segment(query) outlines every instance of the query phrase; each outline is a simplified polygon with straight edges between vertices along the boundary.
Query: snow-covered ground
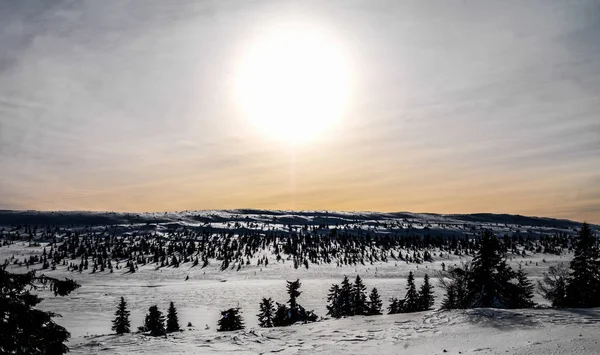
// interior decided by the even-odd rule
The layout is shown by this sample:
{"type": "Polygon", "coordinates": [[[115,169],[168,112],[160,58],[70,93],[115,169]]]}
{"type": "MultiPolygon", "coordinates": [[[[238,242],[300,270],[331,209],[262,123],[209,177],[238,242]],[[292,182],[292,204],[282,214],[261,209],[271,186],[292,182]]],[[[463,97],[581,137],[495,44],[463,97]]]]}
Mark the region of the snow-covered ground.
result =
{"type": "MultiPolygon", "coordinates": [[[[301,279],[302,284],[299,304],[325,318],[326,295],[332,283],[339,283],[345,274],[351,278],[360,275],[368,288],[377,287],[386,308],[390,297],[404,297],[407,276],[410,270],[415,273],[418,287],[426,273],[432,277],[435,287],[437,272],[445,265],[458,264],[468,258],[445,254],[431,262],[416,264],[393,260],[358,266],[328,264],[312,265],[295,269],[290,261],[280,262],[271,259],[268,267],[257,266],[255,262],[239,270],[220,270],[220,264],[216,261],[203,268],[192,268],[187,263],[178,268],[167,267],[156,270],[153,265],[142,266],[133,275],[120,268],[111,274],[107,272],[68,272],[64,266],[44,271],[48,276],[73,278],[83,286],[67,297],[54,297],[48,292],[41,292],[45,299],[39,307],[61,314],[56,320],[71,332],[72,338],[68,344],[74,354],[204,354],[208,353],[351,354],[374,352],[387,354],[600,354],[600,310],[553,310],[549,309],[506,311],[485,309],[447,312],[432,311],[420,313],[322,320],[316,323],[275,329],[262,329],[257,326],[258,305],[262,297],[270,297],[279,302],[286,302],[285,280],[301,279]],[[132,330],[139,326],[150,305],[157,304],[164,313],[170,301],[174,302],[179,312],[180,325],[184,326],[191,322],[193,327],[165,338],[152,338],[137,334],[119,336],[111,335],[111,321],[120,296],[125,297],[132,314],[132,330]],[[247,327],[243,332],[219,333],[215,330],[220,309],[240,306],[247,327]]],[[[458,217],[446,217],[438,215],[414,215],[415,220],[407,222],[415,228],[452,229],[456,232],[486,227],[529,230],[533,233],[551,233],[555,229],[573,233],[577,225],[573,222],[542,219],[538,226],[508,223],[507,217],[494,217],[487,221],[469,214],[454,224],[458,217]]],[[[289,218],[277,225],[280,230],[286,230],[285,222],[301,220],[319,222],[322,214],[295,214],[285,213],[240,215],[240,211],[230,212],[204,212],[204,216],[212,216],[212,227],[234,228],[235,221],[260,220],[275,224],[273,218],[289,218]]],[[[569,262],[571,255],[567,253],[560,256],[543,254],[521,256],[509,255],[509,263],[515,267],[520,263],[532,279],[539,279],[549,266],[569,262]]],[[[383,224],[403,221],[408,215],[390,217],[327,213],[327,218],[344,218],[365,228],[388,228],[383,224]]],[[[21,242],[0,248],[0,262],[14,255],[20,257],[41,251],[45,243],[35,247],[21,242]]],[[[178,215],[167,215],[166,221],[155,221],[156,230],[176,221],[192,225],[191,218],[198,212],[188,212],[178,215]]],[[[148,221],[133,225],[129,219],[121,226],[128,230],[147,227],[148,221]]],[[[436,309],[442,298],[441,289],[436,288],[436,309]]],[[[8,225],[6,214],[0,213],[0,225],[8,225]]],[[[25,272],[25,267],[11,266],[12,271],[25,272]]],[[[155,218],[164,218],[165,214],[156,214],[155,218]]],[[[545,302],[536,294],[536,302],[545,302]]]]}
{"type": "Polygon", "coordinates": [[[453,354],[508,354],[541,355],[598,354],[600,349],[600,311],[540,310],[510,311],[479,309],[475,310],[444,312],[436,311],[412,314],[389,315],[329,320],[311,324],[269,329],[253,328],[237,332],[223,333],[201,330],[189,330],[162,338],[153,338],[134,334],[121,336],[111,335],[89,336],[71,347],[74,354],[346,354],[410,354],[414,355],[453,354]]]}

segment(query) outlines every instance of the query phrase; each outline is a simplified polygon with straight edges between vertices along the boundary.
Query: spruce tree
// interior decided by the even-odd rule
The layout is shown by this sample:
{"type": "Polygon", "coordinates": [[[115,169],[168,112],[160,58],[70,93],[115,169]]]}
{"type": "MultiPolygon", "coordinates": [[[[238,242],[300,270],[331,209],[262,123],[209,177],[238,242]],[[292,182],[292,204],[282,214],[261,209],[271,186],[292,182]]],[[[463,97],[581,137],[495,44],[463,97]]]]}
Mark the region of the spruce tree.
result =
{"type": "Polygon", "coordinates": [[[295,310],[297,307],[297,298],[301,295],[301,291],[299,291],[301,284],[298,278],[296,281],[290,282],[292,281],[287,281],[287,292],[290,298],[288,302],[289,302],[291,310],[295,310]]]}
{"type": "Polygon", "coordinates": [[[352,293],[352,297],[353,315],[368,315],[368,310],[366,298],[366,287],[363,283],[361,278],[357,275],[353,286],[352,293]]]}
{"type": "Polygon", "coordinates": [[[468,291],[468,300],[471,307],[507,307],[510,303],[514,288],[510,280],[516,276],[515,274],[507,264],[499,241],[491,231],[485,231],[482,236],[481,245],[472,262],[472,270],[469,276],[468,291]]]}
{"type": "Polygon", "coordinates": [[[69,332],[63,327],[55,323],[52,318],[58,315],[48,312],[33,308],[43,300],[32,292],[41,284],[51,290],[55,296],[66,296],[79,287],[77,283],[70,279],[60,280],[43,275],[37,276],[35,271],[31,271],[25,274],[16,274],[6,271],[6,265],[0,265],[0,354],[54,354],[61,355],[67,353],[69,350],[65,343],[70,336],[69,332]]]}
{"type": "Polygon", "coordinates": [[[380,298],[379,294],[376,288],[373,288],[369,296],[368,309],[368,315],[381,315],[382,313],[382,302],[380,298]]]}
{"type": "Polygon", "coordinates": [[[329,291],[327,301],[328,299],[328,303],[327,307],[328,313],[326,314],[338,319],[342,316],[341,312],[340,295],[340,288],[338,284],[333,284],[329,291]]]}
{"type": "Polygon", "coordinates": [[[340,316],[352,316],[354,307],[353,308],[352,291],[352,286],[347,276],[345,275],[340,287],[339,299],[340,309],[340,316]]]}
{"type": "Polygon", "coordinates": [[[439,280],[440,285],[446,292],[446,293],[442,302],[441,308],[446,310],[453,309],[465,309],[471,307],[471,301],[469,297],[469,286],[471,274],[471,263],[465,263],[462,268],[458,267],[452,268],[445,272],[440,273],[439,280]]]}
{"type": "Polygon", "coordinates": [[[549,267],[548,272],[544,273],[543,279],[537,282],[539,293],[547,300],[551,302],[552,307],[557,308],[562,308],[567,307],[567,288],[569,273],[567,269],[561,264],[549,267]]]}
{"type": "Polygon", "coordinates": [[[258,316],[259,322],[259,326],[265,328],[269,328],[274,326],[273,319],[275,315],[276,311],[273,300],[270,298],[263,298],[260,304],[260,308],[258,316]]]}
{"type": "Polygon", "coordinates": [[[521,264],[519,264],[519,268],[516,273],[517,283],[515,289],[515,294],[512,301],[510,308],[530,308],[534,306],[533,297],[534,284],[528,279],[526,274],[523,269],[521,264]]]}
{"type": "Polygon", "coordinates": [[[412,274],[412,270],[409,274],[407,281],[407,292],[404,299],[403,307],[401,311],[402,312],[408,313],[412,312],[416,312],[420,310],[420,301],[418,291],[417,293],[413,272],[412,274]]]}
{"type": "Polygon", "coordinates": [[[396,298],[391,298],[390,300],[390,304],[388,307],[388,314],[395,314],[400,313],[400,312],[402,308],[402,302],[404,301],[401,301],[396,298]]]}
{"type": "Polygon", "coordinates": [[[218,322],[218,327],[217,331],[231,331],[240,330],[244,328],[243,319],[239,313],[239,308],[231,308],[221,312],[221,317],[218,322]]]}
{"type": "Polygon", "coordinates": [[[120,335],[120,334],[129,333],[130,331],[130,323],[129,318],[130,312],[126,308],[127,304],[123,296],[122,298],[121,296],[117,311],[115,313],[116,318],[113,320],[113,324],[111,329],[120,335]]]}
{"type": "Polygon", "coordinates": [[[146,315],[143,329],[146,331],[149,331],[151,336],[161,336],[167,334],[164,325],[164,317],[162,313],[155,304],[149,308],[148,314],[146,315]]]}
{"type": "Polygon", "coordinates": [[[574,244],[574,256],[570,264],[571,273],[568,281],[567,292],[567,303],[569,307],[587,308],[600,306],[600,252],[597,240],[593,235],[591,229],[587,223],[584,223],[574,244]]]}
{"type": "Polygon", "coordinates": [[[434,298],[433,287],[430,283],[428,274],[425,274],[424,278],[424,282],[420,289],[419,296],[419,301],[420,307],[419,307],[421,311],[429,310],[434,304],[434,298]]]}
{"type": "Polygon", "coordinates": [[[276,303],[277,307],[276,308],[275,315],[273,319],[273,326],[276,327],[281,327],[291,325],[291,323],[290,318],[291,320],[290,310],[287,306],[286,304],[278,303],[276,303]]]}
{"type": "Polygon", "coordinates": [[[178,318],[177,311],[175,307],[173,302],[170,302],[170,305],[167,314],[167,323],[166,321],[167,326],[166,330],[168,333],[180,331],[180,327],[178,322],[178,318]]]}

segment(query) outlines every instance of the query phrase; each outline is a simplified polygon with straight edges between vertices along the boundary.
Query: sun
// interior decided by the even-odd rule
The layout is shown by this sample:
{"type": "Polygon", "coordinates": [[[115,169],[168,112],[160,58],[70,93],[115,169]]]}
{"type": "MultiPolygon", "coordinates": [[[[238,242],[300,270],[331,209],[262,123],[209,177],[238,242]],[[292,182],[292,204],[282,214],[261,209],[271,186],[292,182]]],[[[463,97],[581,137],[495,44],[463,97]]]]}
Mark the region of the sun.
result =
{"type": "Polygon", "coordinates": [[[350,91],[350,72],[347,57],[337,40],[327,31],[306,24],[295,24],[272,28],[256,38],[244,53],[237,77],[237,92],[238,100],[245,114],[252,123],[269,138],[284,140],[294,144],[307,142],[339,120],[343,114],[348,102],[350,91]]]}

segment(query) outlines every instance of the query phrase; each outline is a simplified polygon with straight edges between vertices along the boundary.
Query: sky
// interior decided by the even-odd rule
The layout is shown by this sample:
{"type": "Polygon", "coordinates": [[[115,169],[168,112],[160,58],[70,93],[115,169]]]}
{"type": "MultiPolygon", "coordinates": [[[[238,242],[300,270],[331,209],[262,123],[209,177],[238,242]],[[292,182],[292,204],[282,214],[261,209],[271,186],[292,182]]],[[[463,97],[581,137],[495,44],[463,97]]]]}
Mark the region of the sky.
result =
{"type": "Polygon", "coordinates": [[[600,223],[600,4],[597,0],[426,1],[366,0],[243,1],[223,0],[183,1],[140,0],[98,1],[0,1],[0,209],[135,211],[168,211],[242,208],[453,213],[493,212],[564,218],[600,223]],[[256,40],[290,21],[332,38],[347,67],[347,98],[336,119],[325,125],[306,119],[317,132],[310,139],[292,144],[261,132],[241,105],[237,90],[240,68],[256,40]]]}

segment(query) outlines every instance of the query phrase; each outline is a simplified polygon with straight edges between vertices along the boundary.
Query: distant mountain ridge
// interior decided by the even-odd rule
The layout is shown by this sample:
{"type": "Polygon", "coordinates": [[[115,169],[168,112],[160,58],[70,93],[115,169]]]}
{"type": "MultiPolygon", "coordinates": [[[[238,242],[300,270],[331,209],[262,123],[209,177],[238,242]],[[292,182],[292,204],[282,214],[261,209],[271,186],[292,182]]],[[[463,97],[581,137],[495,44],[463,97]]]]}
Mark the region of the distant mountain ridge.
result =
{"type": "Polygon", "coordinates": [[[297,211],[246,209],[237,209],[233,210],[207,210],[174,212],[146,213],[98,212],[90,211],[38,211],[0,210],[0,226],[23,225],[50,225],[63,226],[67,225],[82,226],[94,226],[136,224],[159,224],[183,222],[198,223],[212,223],[243,222],[274,223],[287,225],[346,224],[372,222],[405,221],[409,223],[442,224],[446,225],[459,224],[467,224],[482,225],[499,224],[554,228],[579,228],[582,223],[563,219],[505,214],[482,213],[464,214],[444,214],[400,212],[350,212],[328,211],[297,211]]]}

